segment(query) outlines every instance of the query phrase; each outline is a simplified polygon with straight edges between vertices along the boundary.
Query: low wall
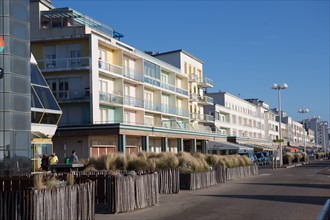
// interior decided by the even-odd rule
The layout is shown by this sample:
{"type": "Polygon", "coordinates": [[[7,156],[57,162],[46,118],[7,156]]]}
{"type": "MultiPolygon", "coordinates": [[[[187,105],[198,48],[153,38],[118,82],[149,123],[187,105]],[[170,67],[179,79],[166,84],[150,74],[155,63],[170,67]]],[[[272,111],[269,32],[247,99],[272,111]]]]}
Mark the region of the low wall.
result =
{"type": "Polygon", "coordinates": [[[179,169],[168,169],[164,170],[158,170],[159,182],[159,193],[164,194],[174,194],[179,193],[180,189],[180,182],[179,169]]]}
{"type": "Polygon", "coordinates": [[[228,181],[244,177],[252,175],[257,175],[258,173],[258,166],[256,165],[253,165],[249,166],[244,166],[233,168],[226,168],[226,180],[228,181]]]}
{"type": "Polygon", "coordinates": [[[216,177],[216,172],[214,171],[207,171],[209,172],[191,173],[180,173],[180,189],[185,190],[194,190],[204,188],[215,185],[217,184],[216,177]]]}
{"type": "Polygon", "coordinates": [[[4,220],[21,219],[43,220],[52,219],[95,219],[95,189],[94,182],[87,183],[71,186],[66,186],[50,189],[35,190],[13,191],[8,191],[0,192],[0,219],[4,220]]]}
{"type": "Polygon", "coordinates": [[[109,176],[107,181],[108,211],[110,213],[116,213],[132,211],[133,210],[147,207],[154,206],[159,203],[159,190],[158,181],[159,181],[157,172],[152,174],[141,175],[133,176],[109,176]]]}

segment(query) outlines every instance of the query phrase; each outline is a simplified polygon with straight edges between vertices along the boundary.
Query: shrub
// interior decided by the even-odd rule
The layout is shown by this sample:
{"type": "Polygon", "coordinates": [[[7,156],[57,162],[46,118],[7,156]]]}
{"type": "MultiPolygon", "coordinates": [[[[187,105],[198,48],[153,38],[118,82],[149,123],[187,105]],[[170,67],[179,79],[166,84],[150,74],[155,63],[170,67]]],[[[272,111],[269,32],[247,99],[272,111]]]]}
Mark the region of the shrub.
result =
{"type": "Polygon", "coordinates": [[[144,160],[140,158],[134,158],[130,159],[127,163],[127,170],[132,170],[140,172],[141,171],[150,169],[150,167],[147,161],[144,160]]]}
{"type": "Polygon", "coordinates": [[[69,186],[73,186],[75,183],[75,179],[73,174],[68,174],[66,178],[66,185],[69,186]]]}
{"type": "Polygon", "coordinates": [[[118,170],[116,169],[122,170],[126,170],[127,166],[127,162],[125,158],[124,154],[121,153],[117,154],[117,155],[114,162],[115,169],[118,170]]]}
{"type": "Polygon", "coordinates": [[[35,189],[42,189],[46,187],[44,184],[43,177],[44,176],[40,174],[38,175],[33,176],[34,188],[35,189]]]}
{"type": "Polygon", "coordinates": [[[169,152],[165,152],[161,154],[160,153],[161,157],[157,158],[159,159],[154,161],[156,161],[156,167],[160,169],[177,168],[179,164],[179,160],[178,159],[175,155],[174,153],[169,152]]]}
{"type": "Polygon", "coordinates": [[[289,152],[286,152],[283,156],[284,158],[289,159],[294,159],[294,154],[289,152]]]}
{"type": "Polygon", "coordinates": [[[215,155],[206,155],[206,162],[211,166],[215,166],[219,164],[220,163],[219,158],[219,156],[215,155]]]}
{"type": "Polygon", "coordinates": [[[303,155],[300,153],[295,153],[294,156],[296,158],[302,159],[303,155]]]}

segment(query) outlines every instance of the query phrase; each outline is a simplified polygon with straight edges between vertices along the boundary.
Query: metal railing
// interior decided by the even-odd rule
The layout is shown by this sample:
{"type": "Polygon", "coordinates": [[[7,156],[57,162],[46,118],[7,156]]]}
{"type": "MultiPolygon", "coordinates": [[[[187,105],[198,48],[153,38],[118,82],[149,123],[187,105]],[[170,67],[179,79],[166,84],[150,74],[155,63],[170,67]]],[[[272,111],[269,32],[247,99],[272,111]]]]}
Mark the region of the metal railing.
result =
{"type": "Polygon", "coordinates": [[[190,114],[190,118],[194,120],[203,121],[211,122],[214,121],[214,117],[212,115],[204,114],[192,113],[194,114],[190,114]]]}
{"type": "Polygon", "coordinates": [[[128,96],[124,96],[124,104],[127,105],[137,107],[143,108],[144,106],[144,100],[134,97],[128,96]]]}
{"type": "Polygon", "coordinates": [[[205,95],[201,96],[199,96],[199,101],[206,103],[214,104],[213,103],[213,98],[205,95]]]}
{"type": "Polygon", "coordinates": [[[90,94],[89,90],[69,90],[67,91],[53,91],[53,94],[57,101],[67,101],[78,100],[82,100],[89,99],[90,98],[90,94]]]}
{"type": "Polygon", "coordinates": [[[104,70],[110,72],[116,73],[121,75],[123,74],[123,70],[122,67],[112,64],[102,61],[98,60],[100,61],[98,61],[99,69],[104,70]]]}
{"type": "Polygon", "coordinates": [[[90,66],[90,58],[88,57],[77,57],[75,58],[70,58],[52,59],[38,60],[37,62],[40,69],[43,70],[56,70],[75,69],[86,68],[90,66]]]}
{"type": "Polygon", "coordinates": [[[123,97],[115,94],[106,93],[102,92],[100,92],[99,95],[100,102],[112,103],[117,104],[123,104],[123,97]]]}
{"type": "Polygon", "coordinates": [[[138,81],[143,82],[143,74],[141,73],[136,72],[134,69],[126,67],[124,67],[124,76],[128,78],[133,79],[138,81]]]}
{"type": "Polygon", "coordinates": [[[187,90],[180,88],[176,88],[176,92],[184,95],[188,95],[188,90],[187,90]]]}
{"type": "Polygon", "coordinates": [[[162,82],[160,83],[160,87],[161,87],[168,90],[176,92],[174,91],[176,91],[176,87],[172,85],[167,83],[162,82]]]}

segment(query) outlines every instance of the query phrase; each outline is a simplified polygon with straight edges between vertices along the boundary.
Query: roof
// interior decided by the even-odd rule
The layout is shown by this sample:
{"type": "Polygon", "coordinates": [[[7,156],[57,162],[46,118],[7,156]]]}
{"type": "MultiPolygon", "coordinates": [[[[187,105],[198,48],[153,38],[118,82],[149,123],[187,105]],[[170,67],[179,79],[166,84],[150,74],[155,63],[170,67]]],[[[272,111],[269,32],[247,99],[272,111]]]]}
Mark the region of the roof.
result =
{"type": "Polygon", "coordinates": [[[182,49],[178,49],[178,50],[169,51],[161,53],[157,53],[152,56],[155,56],[169,54],[176,53],[180,52],[183,53],[188,56],[200,62],[200,63],[204,63],[204,62],[191,54],[186,51],[182,49]]]}

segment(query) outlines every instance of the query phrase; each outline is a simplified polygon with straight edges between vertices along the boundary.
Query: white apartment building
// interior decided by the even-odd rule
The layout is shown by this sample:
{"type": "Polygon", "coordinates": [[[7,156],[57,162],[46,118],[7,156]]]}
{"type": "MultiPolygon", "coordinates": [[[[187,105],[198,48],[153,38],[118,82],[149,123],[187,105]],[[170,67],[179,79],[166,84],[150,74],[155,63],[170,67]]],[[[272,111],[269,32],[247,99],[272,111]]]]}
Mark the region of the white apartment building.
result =
{"type": "Polygon", "coordinates": [[[269,106],[265,103],[257,99],[244,100],[227,92],[220,91],[216,93],[207,93],[207,95],[213,98],[215,105],[211,106],[204,106],[204,112],[210,112],[215,118],[213,129],[221,134],[228,136],[228,140],[238,143],[243,143],[256,144],[271,147],[273,138],[277,135],[276,129],[278,124],[274,120],[274,114],[269,111],[269,106]]]}
{"type": "Polygon", "coordinates": [[[212,99],[203,95],[203,88],[212,87],[212,81],[202,76],[202,62],[182,50],[166,53],[172,56],[173,63],[156,56],[152,56],[120,41],[123,35],[103,24],[70,8],[55,8],[47,0],[36,0],[31,3],[31,46],[40,67],[63,111],[58,130],[54,137],[54,148],[60,156],[65,155],[73,149],[83,158],[117,151],[127,153],[135,153],[142,150],[155,152],[166,151],[178,152],[183,150],[205,152],[206,140],[223,139],[221,135],[213,134],[210,128],[205,124],[213,118],[204,114],[202,106],[212,104],[212,99]]]}

